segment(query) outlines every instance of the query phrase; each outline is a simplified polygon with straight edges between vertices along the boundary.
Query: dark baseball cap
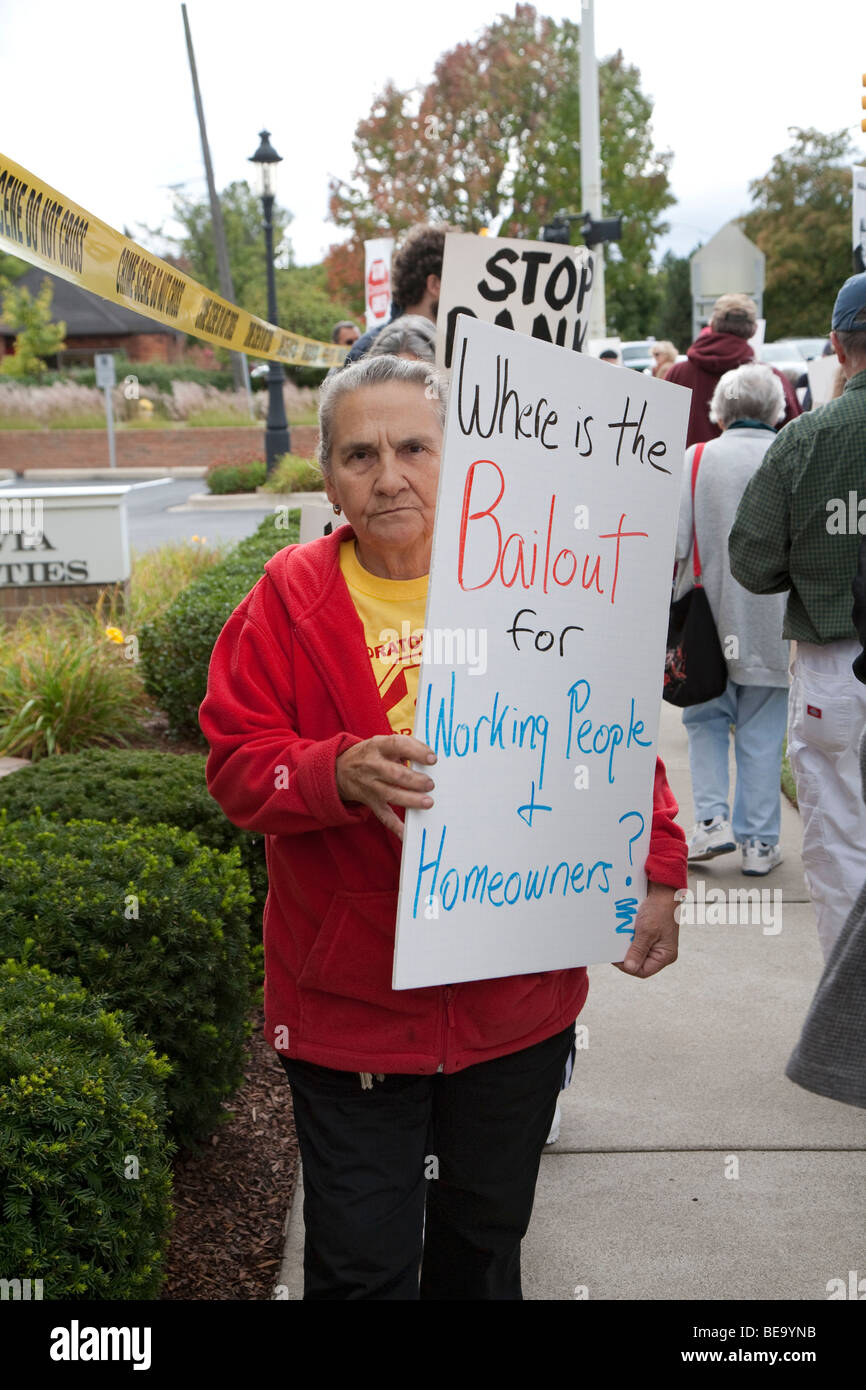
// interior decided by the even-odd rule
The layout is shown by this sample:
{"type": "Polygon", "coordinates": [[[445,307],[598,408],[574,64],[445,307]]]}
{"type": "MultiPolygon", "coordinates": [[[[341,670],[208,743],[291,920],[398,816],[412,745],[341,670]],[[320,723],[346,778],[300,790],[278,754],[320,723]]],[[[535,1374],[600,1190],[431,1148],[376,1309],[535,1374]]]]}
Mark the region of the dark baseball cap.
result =
{"type": "Polygon", "coordinates": [[[838,293],[834,306],[831,326],[834,331],[851,331],[866,330],[866,272],[848,277],[838,293]]]}

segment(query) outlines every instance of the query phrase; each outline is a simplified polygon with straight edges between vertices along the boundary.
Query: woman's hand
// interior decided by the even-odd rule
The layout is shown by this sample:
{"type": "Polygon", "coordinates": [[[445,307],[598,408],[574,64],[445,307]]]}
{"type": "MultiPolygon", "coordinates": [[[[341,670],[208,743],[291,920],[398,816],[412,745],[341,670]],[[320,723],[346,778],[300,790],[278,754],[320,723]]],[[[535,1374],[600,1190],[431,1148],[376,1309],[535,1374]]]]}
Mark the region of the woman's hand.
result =
{"type": "Polygon", "coordinates": [[[358,743],[341,754],[336,761],[336,779],[341,800],[368,805],[380,821],[399,838],[403,840],[403,823],[391,808],[394,804],[402,807],[430,808],[434,803],[429,793],[434,789],[434,782],[423,772],[416,772],[405,765],[408,761],[431,764],[437,761],[435,753],[421,741],[411,736],[391,734],[387,736],[379,735],[358,743]]]}
{"type": "Polygon", "coordinates": [[[636,913],[634,938],[623,962],[613,962],[619,970],[638,978],[646,978],[657,973],[676,960],[678,952],[678,922],[675,915],[677,904],[675,888],[649,881],[647,895],[636,913]]]}

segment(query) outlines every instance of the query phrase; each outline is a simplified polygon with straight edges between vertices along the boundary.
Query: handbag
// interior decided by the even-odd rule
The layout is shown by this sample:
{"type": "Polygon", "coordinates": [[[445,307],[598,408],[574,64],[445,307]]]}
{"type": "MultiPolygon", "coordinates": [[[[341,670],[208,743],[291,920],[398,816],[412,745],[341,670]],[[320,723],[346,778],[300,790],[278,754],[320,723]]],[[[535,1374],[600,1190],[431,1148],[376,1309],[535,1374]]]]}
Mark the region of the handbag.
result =
{"type": "Polygon", "coordinates": [[[694,586],[670,605],[663,689],[663,699],[677,707],[686,707],[706,702],[721,695],[727,687],[728,670],[709,603],[703,585],[695,522],[695,489],[698,470],[704,446],[703,442],[696,448],[692,463],[691,486],[693,517],[693,552],[694,586]]]}

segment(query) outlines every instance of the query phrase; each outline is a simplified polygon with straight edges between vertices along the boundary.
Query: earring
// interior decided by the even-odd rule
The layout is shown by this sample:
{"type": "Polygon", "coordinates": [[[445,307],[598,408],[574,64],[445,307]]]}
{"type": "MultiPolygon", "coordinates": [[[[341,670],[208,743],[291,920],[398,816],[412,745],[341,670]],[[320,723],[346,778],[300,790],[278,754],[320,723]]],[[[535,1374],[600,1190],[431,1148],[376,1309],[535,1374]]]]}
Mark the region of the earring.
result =
{"type": "Polygon", "coordinates": [[[340,514],[342,509],[340,505],[335,503],[333,506],[333,510],[336,514],[340,514]]]}

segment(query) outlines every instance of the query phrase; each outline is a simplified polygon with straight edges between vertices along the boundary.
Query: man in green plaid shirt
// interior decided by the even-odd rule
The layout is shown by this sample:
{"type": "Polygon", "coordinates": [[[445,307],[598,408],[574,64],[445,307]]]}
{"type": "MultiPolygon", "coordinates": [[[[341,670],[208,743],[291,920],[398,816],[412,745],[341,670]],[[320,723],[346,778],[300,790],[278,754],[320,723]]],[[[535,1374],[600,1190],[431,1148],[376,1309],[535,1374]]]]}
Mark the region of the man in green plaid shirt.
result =
{"type": "Polygon", "coordinates": [[[826,960],[866,879],[866,813],[859,778],[859,745],[866,723],[866,687],[855,678],[851,666],[861,649],[852,621],[852,590],[861,536],[866,533],[866,273],[850,277],[839,291],[833,311],[831,341],[847,381],[842,396],[784,426],[743,495],[729,539],[730,565],[735,579],[754,594],[789,592],[782,635],[797,642],[789,700],[788,751],[803,823],[803,861],[807,885],[816,909],[819,940],[826,960]]]}

